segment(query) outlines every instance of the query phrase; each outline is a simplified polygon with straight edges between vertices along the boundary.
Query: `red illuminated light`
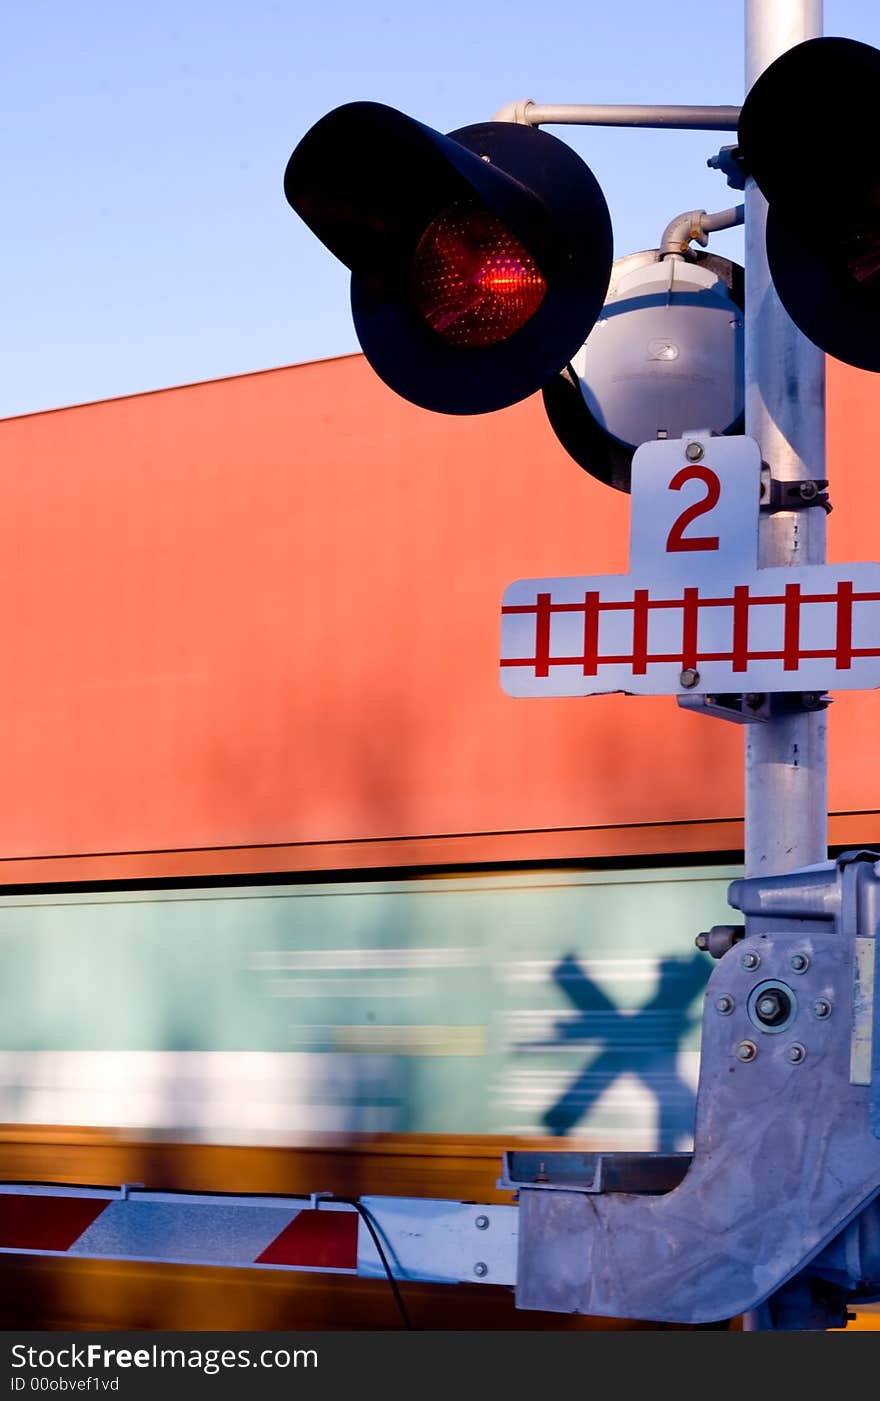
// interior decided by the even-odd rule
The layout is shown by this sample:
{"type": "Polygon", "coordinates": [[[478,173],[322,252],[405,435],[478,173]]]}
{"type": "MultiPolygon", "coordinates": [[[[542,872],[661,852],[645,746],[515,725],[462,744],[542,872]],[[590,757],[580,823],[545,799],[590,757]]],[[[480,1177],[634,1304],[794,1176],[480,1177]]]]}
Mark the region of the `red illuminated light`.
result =
{"type": "Polygon", "coordinates": [[[529,321],[543,301],[547,283],[531,255],[503,222],[484,209],[454,205],[435,218],[421,237],[415,252],[412,269],[412,287],[416,307],[432,330],[446,342],[457,346],[480,347],[494,345],[509,338],[529,321]]]}
{"type": "Polygon", "coordinates": [[[849,228],[845,225],[838,237],[838,244],[843,261],[845,274],[861,288],[876,295],[880,290],[880,191],[876,187],[871,192],[871,204],[852,213],[849,228]]]}

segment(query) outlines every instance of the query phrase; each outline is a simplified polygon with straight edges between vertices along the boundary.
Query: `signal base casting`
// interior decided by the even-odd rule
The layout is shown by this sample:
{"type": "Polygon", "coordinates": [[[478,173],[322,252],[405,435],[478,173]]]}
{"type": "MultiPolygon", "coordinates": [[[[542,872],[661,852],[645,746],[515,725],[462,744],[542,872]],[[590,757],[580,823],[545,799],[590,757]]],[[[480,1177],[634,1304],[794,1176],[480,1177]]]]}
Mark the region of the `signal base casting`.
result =
{"type": "MultiPolygon", "coordinates": [[[[517,1308],[695,1324],[754,1312],[814,1260],[880,1193],[880,1115],[873,1133],[870,1072],[865,1070],[864,1042],[874,1014],[865,970],[874,963],[880,878],[875,853],[850,854],[818,867],[780,877],[735,881],[730,901],[753,917],[757,908],[769,908],[753,933],[722,957],[707,984],[693,1160],[680,1185],[660,1196],[521,1188],[517,1308]],[[786,987],[793,1013],[783,1029],[761,1029],[749,1012],[755,988],[769,982],[786,987]],[[746,1041],[757,1047],[747,1060],[737,1052],[746,1041]],[[816,1004],[830,1004],[830,1015],[815,1016],[816,1004]]],[[[864,1292],[865,1281],[850,1280],[840,1297],[864,1292]]],[[[868,1263],[877,1281],[880,1259],[868,1263]]]]}

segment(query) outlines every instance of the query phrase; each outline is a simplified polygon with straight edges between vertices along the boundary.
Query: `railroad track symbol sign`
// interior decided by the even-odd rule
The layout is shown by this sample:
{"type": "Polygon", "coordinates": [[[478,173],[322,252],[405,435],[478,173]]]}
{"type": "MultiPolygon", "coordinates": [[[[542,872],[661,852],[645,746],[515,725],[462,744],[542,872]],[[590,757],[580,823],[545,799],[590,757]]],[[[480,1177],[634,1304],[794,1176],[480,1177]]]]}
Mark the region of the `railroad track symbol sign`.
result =
{"type": "Polygon", "coordinates": [[[511,697],[574,696],[618,692],[633,694],[692,694],[869,689],[880,686],[880,563],[864,563],[762,568],[756,563],[762,455],[754,439],[693,432],[678,440],[659,440],[642,445],[633,456],[630,570],[626,575],[518,580],[506,589],[502,603],[501,682],[511,697]]]}

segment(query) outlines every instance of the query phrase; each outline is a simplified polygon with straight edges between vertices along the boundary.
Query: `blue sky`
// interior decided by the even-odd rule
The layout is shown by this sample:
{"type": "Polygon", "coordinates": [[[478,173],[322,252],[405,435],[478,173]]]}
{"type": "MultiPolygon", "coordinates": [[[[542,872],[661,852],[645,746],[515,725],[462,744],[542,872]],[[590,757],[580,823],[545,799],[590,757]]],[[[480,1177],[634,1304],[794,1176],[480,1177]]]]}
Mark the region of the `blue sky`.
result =
{"type": "MultiPolygon", "coordinates": [[[[0,229],[3,293],[0,417],[348,353],[357,349],[348,310],[348,275],[289,210],[282,193],[283,167],[299,138],[323,114],[343,102],[367,98],[388,103],[443,131],[488,119],[508,100],[739,104],[743,96],[743,0],[715,0],[702,7],[671,7],[660,0],[585,0],[570,6],[491,0],[449,0],[441,7],[401,0],[312,4],[289,0],[6,0],[0,25],[0,111],[4,213],[0,229]]],[[[548,130],[570,143],[590,163],[606,194],[614,226],[616,256],[656,245],[668,219],[688,208],[722,209],[740,199],[705,162],[730,137],[722,133],[685,133],[555,127],[548,130]]],[[[880,45],[880,4],[875,0],[825,0],[825,31],[880,45]]],[[[712,236],[712,250],[739,259],[741,232],[712,236]]],[[[805,132],[816,110],[812,95],[805,95],[805,132]]]]}

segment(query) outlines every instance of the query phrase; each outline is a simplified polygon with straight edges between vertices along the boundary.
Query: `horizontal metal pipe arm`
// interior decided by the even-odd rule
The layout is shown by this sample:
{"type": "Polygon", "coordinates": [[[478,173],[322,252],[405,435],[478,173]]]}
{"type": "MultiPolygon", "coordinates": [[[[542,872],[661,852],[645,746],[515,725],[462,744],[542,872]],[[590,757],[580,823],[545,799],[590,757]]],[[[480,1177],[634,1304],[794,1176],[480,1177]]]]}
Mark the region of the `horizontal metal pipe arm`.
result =
{"type": "Polygon", "coordinates": [[[701,222],[702,228],[705,233],[721,231],[744,224],[745,206],[741,204],[712,214],[704,213],[701,222]]]}
{"type": "Polygon", "coordinates": [[[538,104],[530,99],[505,104],[494,116],[493,121],[507,121],[533,126],[556,124],[619,126],[628,127],[736,131],[741,108],[730,106],[581,105],[572,104],[552,105],[538,104]]]}
{"type": "Polygon", "coordinates": [[[660,253],[665,256],[685,253],[691,241],[696,241],[704,246],[708,241],[708,234],[741,225],[744,221],[744,205],[740,205],[711,214],[703,210],[693,210],[679,215],[668,224],[661,238],[660,253]]]}

